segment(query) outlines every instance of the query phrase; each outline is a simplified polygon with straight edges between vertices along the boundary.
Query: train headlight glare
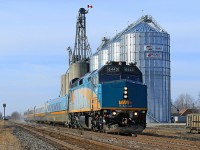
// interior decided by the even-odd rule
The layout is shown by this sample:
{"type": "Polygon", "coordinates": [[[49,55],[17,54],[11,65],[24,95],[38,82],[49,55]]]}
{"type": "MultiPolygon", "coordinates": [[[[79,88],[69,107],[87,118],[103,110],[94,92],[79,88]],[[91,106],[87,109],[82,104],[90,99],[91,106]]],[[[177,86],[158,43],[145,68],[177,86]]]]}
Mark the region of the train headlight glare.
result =
{"type": "Polygon", "coordinates": [[[129,88],[125,87],[124,86],[124,90],[127,90],[129,88]]]}
{"type": "Polygon", "coordinates": [[[137,116],[139,114],[136,112],[134,112],[134,115],[137,116]]]}
{"type": "Polygon", "coordinates": [[[129,96],[125,95],[124,94],[124,98],[127,98],[129,96]]]}
{"type": "Polygon", "coordinates": [[[117,114],[114,110],[112,113],[113,117],[114,116],[117,114]]]}

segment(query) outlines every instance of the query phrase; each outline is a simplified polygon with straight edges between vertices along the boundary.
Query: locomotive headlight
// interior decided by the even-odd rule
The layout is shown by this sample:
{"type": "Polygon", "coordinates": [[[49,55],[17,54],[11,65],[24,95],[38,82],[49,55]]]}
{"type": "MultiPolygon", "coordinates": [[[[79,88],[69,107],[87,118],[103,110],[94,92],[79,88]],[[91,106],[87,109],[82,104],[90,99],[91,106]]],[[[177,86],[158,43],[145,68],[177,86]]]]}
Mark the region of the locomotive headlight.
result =
{"type": "Polygon", "coordinates": [[[139,114],[136,112],[134,112],[134,116],[137,116],[139,114]]]}
{"type": "Polygon", "coordinates": [[[123,97],[124,99],[128,99],[128,87],[125,86],[123,92],[123,97]]]}
{"type": "Polygon", "coordinates": [[[113,111],[112,114],[114,116],[117,114],[116,111],[113,111]]]}
{"type": "Polygon", "coordinates": [[[124,95],[125,100],[127,98],[129,97],[126,95],[124,95]]]}

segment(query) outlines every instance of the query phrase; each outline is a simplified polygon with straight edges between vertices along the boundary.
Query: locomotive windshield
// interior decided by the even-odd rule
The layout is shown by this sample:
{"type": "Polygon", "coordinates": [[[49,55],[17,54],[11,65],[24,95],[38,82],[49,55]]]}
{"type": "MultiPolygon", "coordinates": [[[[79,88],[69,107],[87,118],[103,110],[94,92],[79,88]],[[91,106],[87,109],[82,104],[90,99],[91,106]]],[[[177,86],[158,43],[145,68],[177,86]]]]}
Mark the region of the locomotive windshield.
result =
{"type": "Polygon", "coordinates": [[[99,75],[99,81],[100,83],[112,81],[119,80],[129,80],[137,82],[142,82],[142,74],[140,70],[135,66],[121,65],[106,65],[100,70],[99,75]]]}

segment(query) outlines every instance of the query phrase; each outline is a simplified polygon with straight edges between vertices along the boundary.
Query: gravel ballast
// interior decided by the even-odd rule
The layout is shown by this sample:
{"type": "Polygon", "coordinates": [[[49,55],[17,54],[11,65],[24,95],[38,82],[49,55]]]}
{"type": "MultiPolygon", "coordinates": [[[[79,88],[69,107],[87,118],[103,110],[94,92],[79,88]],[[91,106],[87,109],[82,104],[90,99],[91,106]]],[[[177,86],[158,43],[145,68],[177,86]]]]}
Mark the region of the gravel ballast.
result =
{"type": "Polygon", "coordinates": [[[13,134],[20,140],[21,146],[23,149],[24,150],[57,150],[59,149],[55,146],[46,141],[43,140],[33,135],[26,131],[19,129],[21,128],[16,127],[13,131],[13,134]]]}

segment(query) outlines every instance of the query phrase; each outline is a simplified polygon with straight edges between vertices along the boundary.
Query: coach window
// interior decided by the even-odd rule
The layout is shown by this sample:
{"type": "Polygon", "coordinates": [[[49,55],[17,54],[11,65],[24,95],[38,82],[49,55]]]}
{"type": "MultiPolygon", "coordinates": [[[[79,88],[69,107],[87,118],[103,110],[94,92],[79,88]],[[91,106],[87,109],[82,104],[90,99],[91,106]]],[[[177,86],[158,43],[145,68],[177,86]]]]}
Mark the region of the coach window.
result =
{"type": "Polygon", "coordinates": [[[58,110],[57,109],[57,103],[55,103],[54,106],[54,111],[58,110]]]}
{"type": "Polygon", "coordinates": [[[51,110],[52,112],[54,108],[54,104],[51,104],[51,110]]]}
{"type": "Polygon", "coordinates": [[[58,102],[57,104],[57,110],[59,110],[60,109],[59,104],[58,102]]]}
{"type": "Polygon", "coordinates": [[[55,111],[56,107],[54,103],[53,106],[53,111],[55,111]]]}
{"type": "Polygon", "coordinates": [[[59,109],[61,109],[61,101],[59,104],[59,109]]]}
{"type": "Polygon", "coordinates": [[[61,104],[57,103],[57,110],[60,110],[60,105],[61,104]]]}

